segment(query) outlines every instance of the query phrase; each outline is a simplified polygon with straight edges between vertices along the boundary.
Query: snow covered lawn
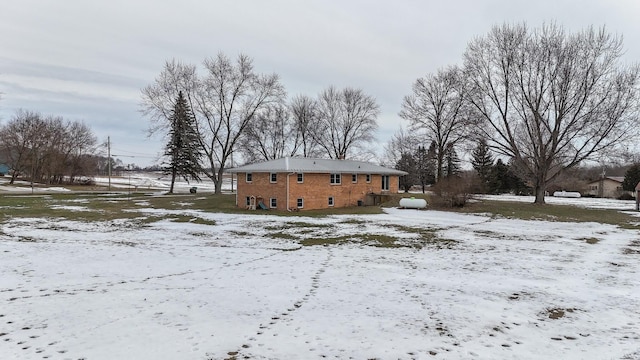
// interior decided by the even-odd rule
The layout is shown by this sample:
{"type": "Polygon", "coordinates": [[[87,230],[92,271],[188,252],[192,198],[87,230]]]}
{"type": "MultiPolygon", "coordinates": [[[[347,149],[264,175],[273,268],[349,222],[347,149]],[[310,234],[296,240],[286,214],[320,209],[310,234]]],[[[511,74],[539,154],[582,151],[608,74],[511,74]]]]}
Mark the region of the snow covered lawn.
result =
{"type": "MultiPolygon", "coordinates": [[[[0,226],[0,359],[369,359],[640,359],[640,232],[596,223],[570,223],[515,220],[433,211],[388,209],[381,215],[347,215],[319,218],[191,212],[178,212],[208,220],[209,224],[163,220],[145,224],[134,219],[91,223],[34,218],[8,220],[0,226]],[[325,239],[329,245],[302,246],[310,239],[325,239]]],[[[141,203],[140,216],[171,212],[146,208],[141,203]]],[[[83,211],[81,202],[71,210],[83,211]]]]}

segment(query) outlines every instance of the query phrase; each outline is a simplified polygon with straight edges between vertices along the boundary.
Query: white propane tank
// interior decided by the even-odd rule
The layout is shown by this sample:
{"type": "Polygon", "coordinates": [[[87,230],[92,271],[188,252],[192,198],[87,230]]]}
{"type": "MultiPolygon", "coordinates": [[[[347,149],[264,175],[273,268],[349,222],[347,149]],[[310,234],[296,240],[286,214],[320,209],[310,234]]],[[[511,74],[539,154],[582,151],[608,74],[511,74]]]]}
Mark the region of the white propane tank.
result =
{"type": "Polygon", "coordinates": [[[427,204],[427,203],[425,199],[418,199],[413,197],[411,198],[404,198],[400,199],[399,203],[400,207],[404,208],[415,209],[419,209],[426,208],[427,204]]]}
{"type": "Polygon", "coordinates": [[[562,191],[557,191],[553,193],[554,198],[555,197],[559,197],[574,198],[580,198],[581,196],[582,195],[578,192],[562,191]]]}

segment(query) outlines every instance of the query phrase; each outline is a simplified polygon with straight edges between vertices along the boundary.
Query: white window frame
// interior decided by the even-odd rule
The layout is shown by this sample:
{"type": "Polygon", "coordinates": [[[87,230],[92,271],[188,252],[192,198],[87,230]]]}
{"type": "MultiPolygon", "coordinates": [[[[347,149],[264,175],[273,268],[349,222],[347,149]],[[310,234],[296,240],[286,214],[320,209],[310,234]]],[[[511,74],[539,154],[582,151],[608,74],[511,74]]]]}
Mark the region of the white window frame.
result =
{"type": "Polygon", "coordinates": [[[372,178],[371,174],[366,174],[366,183],[371,183],[371,176],[372,178]]]}
{"type": "Polygon", "coordinates": [[[341,185],[341,173],[331,173],[330,176],[330,184],[333,185],[341,185]]]}
{"type": "Polygon", "coordinates": [[[246,206],[250,206],[251,204],[251,198],[250,196],[246,196],[246,206]]]}
{"type": "Polygon", "coordinates": [[[390,185],[390,176],[388,175],[381,175],[381,190],[384,191],[389,191],[390,185]]]}
{"type": "Polygon", "coordinates": [[[304,208],[304,199],[302,198],[297,198],[297,208],[301,208],[300,209],[304,208]]]}
{"type": "Polygon", "coordinates": [[[245,172],[245,180],[247,183],[251,183],[252,181],[252,174],[251,172],[247,172],[246,174],[245,172]]]}
{"type": "Polygon", "coordinates": [[[277,198],[270,198],[269,204],[270,202],[270,208],[277,208],[277,198]]]}
{"type": "Polygon", "coordinates": [[[356,174],[352,174],[352,183],[357,183],[358,179],[358,175],[356,174]]]}
{"type": "Polygon", "coordinates": [[[302,173],[298,173],[297,176],[297,183],[303,183],[304,181],[304,174],[302,173]]]}
{"type": "Polygon", "coordinates": [[[277,173],[270,173],[270,183],[277,183],[277,173]],[[275,176],[275,180],[274,178],[275,176]]]}
{"type": "Polygon", "coordinates": [[[329,207],[333,207],[335,205],[335,201],[333,196],[330,196],[328,199],[328,205],[329,207]]]}

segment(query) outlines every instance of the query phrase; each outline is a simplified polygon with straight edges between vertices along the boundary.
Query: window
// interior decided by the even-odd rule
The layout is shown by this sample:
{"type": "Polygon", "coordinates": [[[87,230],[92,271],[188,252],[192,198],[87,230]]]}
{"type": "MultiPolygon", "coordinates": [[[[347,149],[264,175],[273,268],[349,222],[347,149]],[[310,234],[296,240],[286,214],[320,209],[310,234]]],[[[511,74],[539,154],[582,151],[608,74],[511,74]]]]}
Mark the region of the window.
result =
{"type": "Polygon", "coordinates": [[[248,183],[252,182],[252,173],[246,173],[246,182],[248,183]]]}
{"type": "Polygon", "coordinates": [[[352,174],[352,183],[357,183],[357,174],[352,174]]]}
{"type": "Polygon", "coordinates": [[[341,184],[341,174],[337,173],[339,174],[330,174],[330,184],[334,185],[341,184]]]}
{"type": "Polygon", "coordinates": [[[276,183],[277,181],[277,173],[270,173],[270,182],[272,183],[276,183]]]}
{"type": "Polygon", "coordinates": [[[389,175],[383,175],[381,176],[382,180],[382,190],[384,191],[388,191],[389,189],[389,184],[390,178],[389,180],[389,175]]]}
{"type": "Polygon", "coordinates": [[[246,198],[246,206],[250,206],[251,204],[251,199],[248,195],[246,198]]]}
{"type": "Polygon", "coordinates": [[[298,173],[297,176],[297,182],[299,183],[303,183],[304,178],[303,173],[298,173]]]}
{"type": "Polygon", "coordinates": [[[273,208],[277,208],[277,199],[275,198],[270,198],[270,207],[273,208]]]}
{"type": "Polygon", "coordinates": [[[371,174],[366,174],[366,182],[369,183],[371,182],[371,174]]]}
{"type": "Polygon", "coordinates": [[[297,208],[303,208],[304,206],[303,207],[304,201],[303,203],[303,198],[298,198],[297,201],[297,208]]]}
{"type": "Polygon", "coordinates": [[[328,206],[334,206],[334,197],[329,197],[328,200],[328,206]]]}

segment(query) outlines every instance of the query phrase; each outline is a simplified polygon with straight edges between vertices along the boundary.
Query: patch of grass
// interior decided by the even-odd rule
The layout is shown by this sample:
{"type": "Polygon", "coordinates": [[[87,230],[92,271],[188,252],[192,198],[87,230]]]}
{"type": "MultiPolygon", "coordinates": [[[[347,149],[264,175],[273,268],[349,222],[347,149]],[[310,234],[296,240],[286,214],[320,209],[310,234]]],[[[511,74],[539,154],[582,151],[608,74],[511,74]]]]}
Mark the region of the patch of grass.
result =
{"type": "Polygon", "coordinates": [[[232,230],[231,230],[228,232],[234,235],[242,237],[254,235],[246,231],[232,230]]]}
{"type": "Polygon", "coordinates": [[[277,232],[273,233],[269,233],[268,237],[272,238],[289,240],[293,240],[298,239],[298,237],[294,235],[284,232],[277,232]]]}
{"type": "Polygon", "coordinates": [[[599,239],[594,237],[590,237],[588,238],[584,238],[578,239],[584,241],[588,244],[596,244],[601,240],[599,239]]]}
{"type": "Polygon", "coordinates": [[[281,230],[301,229],[299,228],[306,229],[306,230],[314,228],[316,229],[321,228],[330,228],[334,225],[328,224],[321,224],[305,222],[299,222],[294,221],[290,222],[287,222],[283,224],[265,226],[264,229],[272,231],[281,230]]]}
{"type": "Polygon", "coordinates": [[[216,225],[216,222],[213,220],[207,220],[199,217],[195,217],[186,215],[169,215],[165,217],[165,218],[171,221],[179,223],[190,223],[206,225],[216,225]]]}
{"type": "Polygon", "coordinates": [[[567,315],[567,313],[572,313],[578,310],[579,309],[571,308],[549,308],[551,309],[546,309],[541,315],[553,320],[561,319],[567,315]]]}
{"type": "Polygon", "coordinates": [[[360,219],[352,218],[351,219],[347,219],[340,222],[343,224],[361,225],[368,223],[365,221],[360,219]]]}
{"type": "Polygon", "coordinates": [[[320,238],[309,238],[303,239],[299,241],[300,245],[305,246],[320,246],[337,245],[346,243],[352,240],[352,236],[348,236],[343,236],[334,237],[320,238]]]}
{"type": "Polygon", "coordinates": [[[640,226],[633,224],[637,219],[628,214],[612,209],[599,209],[583,208],[569,205],[541,204],[487,200],[482,200],[477,202],[469,203],[463,208],[449,210],[462,213],[481,214],[489,213],[496,217],[510,218],[528,220],[538,220],[568,222],[593,222],[609,224],[618,226],[628,229],[640,229],[640,226]]]}

